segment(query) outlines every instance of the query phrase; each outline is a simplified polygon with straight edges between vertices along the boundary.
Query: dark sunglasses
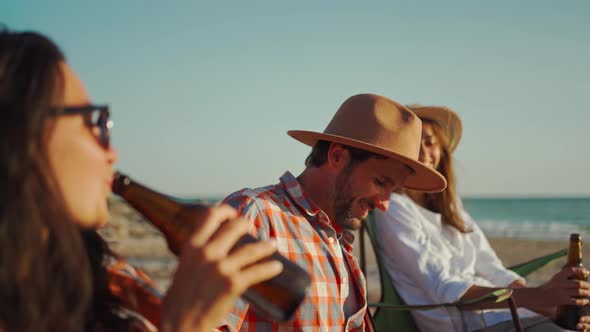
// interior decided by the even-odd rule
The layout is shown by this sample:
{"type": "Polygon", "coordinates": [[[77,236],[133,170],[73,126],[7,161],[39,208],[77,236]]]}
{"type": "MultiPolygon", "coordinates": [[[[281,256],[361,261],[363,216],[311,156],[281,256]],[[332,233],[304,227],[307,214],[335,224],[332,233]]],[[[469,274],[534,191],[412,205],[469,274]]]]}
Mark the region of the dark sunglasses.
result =
{"type": "Polygon", "coordinates": [[[65,115],[82,114],[86,124],[89,128],[98,127],[100,131],[98,138],[101,145],[107,149],[110,145],[110,134],[113,123],[110,119],[109,105],[85,105],[87,106],[69,107],[64,107],[55,110],[57,115],[65,115]]]}

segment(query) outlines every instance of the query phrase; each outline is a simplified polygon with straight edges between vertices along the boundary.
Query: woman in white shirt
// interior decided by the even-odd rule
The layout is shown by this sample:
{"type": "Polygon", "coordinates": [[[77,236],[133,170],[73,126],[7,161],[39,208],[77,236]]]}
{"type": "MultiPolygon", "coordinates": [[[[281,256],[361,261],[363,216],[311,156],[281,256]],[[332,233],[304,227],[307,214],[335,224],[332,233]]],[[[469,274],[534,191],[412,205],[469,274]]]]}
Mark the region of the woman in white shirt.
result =
{"type": "MultiPolygon", "coordinates": [[[[573,298],[580,294],[587,296],[590,292],[590,284],[566,279],[574,273],[587,273],[579,269],[567,269],[557,274],[548,282],[540,287],[528,288],[524,279],[504,267],[479,227],[464,209],[455,189],[455,181],[451,155],[459,143],[462,132],[461,120],[455,112],[446,107],[410,105],[410,109],[416,113],[423,121],[422,139],[419,160],[436,169],[447,179],[447,189],[441,193],[432,194],[408,190],[402,193],[394,193],[391,197],[387,213],[376,209],[376,232],[377,248],[381,253],[382,263],[393,281],[397,290],[407,304],[428,304],[473,299],[499,288],[509,287],[514,289],[513,295],[518,306],[529,308],[519,308],[519,315],[526,331],[565,331],[552,322],[557,305],[570,304],[587,305],[589,300],[573,298]]],[[[510,312],[502,304],[493,308],[463,312],[463,318],[468,330],[505,331],[510,330],[512,325],[510,312]]],[[[427,311],[412,311],[414,318],[421,331],[453,331],[457,322],[453,323],[450,313],[445,309],[427,311]]],[[[578,326],[579,330],[590,329],[590,317],[582,317],[578,326]]]]}

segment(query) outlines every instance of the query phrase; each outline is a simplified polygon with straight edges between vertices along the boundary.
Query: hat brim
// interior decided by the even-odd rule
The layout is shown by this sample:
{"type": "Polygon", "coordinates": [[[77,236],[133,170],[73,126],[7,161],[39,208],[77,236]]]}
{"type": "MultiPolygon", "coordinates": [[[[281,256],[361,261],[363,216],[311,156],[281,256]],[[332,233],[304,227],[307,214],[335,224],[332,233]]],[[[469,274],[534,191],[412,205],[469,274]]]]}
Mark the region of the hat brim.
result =
{"type": "Polygon", "coordinates": [[[455,150],[461,141],[462,133],[462,123],[460,118],[456,112],[449,108],[444,106],[431,106],[411,105],[407,105],[408,108],[417,115],[420,119],[424,119],[433,121],[439,125],[443,129],[447,136],[449,143],[449,148],[452,153],[455,150]]]}
{"type": "Polygon", "coordinates": [[[446,188],[446,179],[439,173],[435,170],[417,161],[394,152],[375,145],[341,136],[310,131],[296,130],[289,130],[288,135],[305,144],[313,147],[319,140],[323,140],[331,142],[345,145],[365,150],[385,156],[399,161],[406,165],[414,171],[406,180],[403,187],[409,189],[427,192],[440,192],[446,188]]]}

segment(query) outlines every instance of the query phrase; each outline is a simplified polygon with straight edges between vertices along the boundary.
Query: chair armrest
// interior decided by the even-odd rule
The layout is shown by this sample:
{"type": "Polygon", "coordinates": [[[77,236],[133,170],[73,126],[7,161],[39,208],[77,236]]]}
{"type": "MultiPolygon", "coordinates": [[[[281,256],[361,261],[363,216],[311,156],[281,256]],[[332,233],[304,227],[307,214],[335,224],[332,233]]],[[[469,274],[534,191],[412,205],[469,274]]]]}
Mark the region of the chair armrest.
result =
{"type": "Polygon", "coordinates": [[[484,305],[488,304],[499,303],[505,301],[512,296],[512,289],[499,289],[476,299],[452,302],[420,305],[413,305],[407,304],[403,305],[399,305],[383,303],[369,303],[368,306],[381,308],[389,310],[403,311],[422,310],[431,310],[443,307],[455,307],[464,308],[484,305]]]}
{"type": "Polygon", "coordinates": [[[516,332],[522,332],[523,330],[518,314],[516,304],[512,297],[513,289],[499,289],[476,299],[444,303],[421,305],[395,305],[384,303],[368,303],[369,307],[377,307],[382,309],[398,311],[427,310],[431,310],[443,307],[456,307],[459,309],[474,309],[480,306],[503,302],[506,301],[511,312],[513,322],[516,332]]]}
{"type": "Polygon", "coordinates": [[[550,262],[554,260],[563,256],[567,255],[567,249],[563,249],[553,253],[542,256],[523,263],[512,266],[508,268],[523,277],[524,277],[544,266],[550,262]]]}

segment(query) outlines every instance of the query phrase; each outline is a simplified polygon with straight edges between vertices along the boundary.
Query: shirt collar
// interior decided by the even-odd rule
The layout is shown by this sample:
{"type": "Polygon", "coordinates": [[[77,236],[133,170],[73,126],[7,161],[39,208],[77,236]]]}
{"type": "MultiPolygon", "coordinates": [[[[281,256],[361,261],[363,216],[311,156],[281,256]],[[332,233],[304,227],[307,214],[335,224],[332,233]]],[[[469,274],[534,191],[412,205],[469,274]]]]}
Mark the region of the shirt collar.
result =
{"type": "Polygon", "coordinates": [[[350,250],[352,250],[352,244],[354,243],[355,237],[354,233],[353,232],[348,230],[345,230],[341,233],[342,235],[341,239],[342,238],[349,246],[350,244],[350,250]]]}
{"type": "MultiPolygon", "coordinates": [[[[288,170],[280,177],[280,181],[291,200],[303,211],[308,215],[313,217],[322,211],[306,194],[298,180],[288,170]]],[[[347,244],[351,245],[354,241],[355,237],[352,231],[344,230],[339,237],[339,239],[343,239],[347,244]]],[[[326,222],[329,226],[329,221],[325,216],[326,222]]]]}
{"type": "Polygon", "coordinates": [[[280,177],[280,181],[289,196],[293,202],[307,214],[310,216],[316,216],[321,210],[316,204],[312,202],[304,191],[297,179],[288,171],[287,171],[280,177]]]}

